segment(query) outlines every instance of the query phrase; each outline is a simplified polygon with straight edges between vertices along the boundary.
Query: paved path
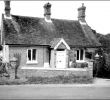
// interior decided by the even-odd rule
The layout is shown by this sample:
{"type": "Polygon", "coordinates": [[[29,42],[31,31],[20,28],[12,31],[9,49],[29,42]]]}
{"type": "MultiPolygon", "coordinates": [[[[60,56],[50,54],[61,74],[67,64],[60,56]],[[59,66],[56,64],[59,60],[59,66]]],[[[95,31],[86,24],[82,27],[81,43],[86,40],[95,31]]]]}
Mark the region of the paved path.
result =
{"type": "Polygon", "coordinates": [[[105,79],[101,80],[103,79],[95,79],[95,80],[94,84],[90,84],[86,85],[84,84],[80,85],[82,84],[77,85],[79,84],[74,85],[70,84],[63,85],[59,84],[55,85],[56,84],[48,85],[9,85],[11,86],[7,85],[0,86],[0,99],[110,99],[110,80],[105,79]]]}
{"type": "Polygon", "coordinates": [[[103,85],[110,86],[110,79],[105,79],[99,78],[95,78],[94,80],[94,84],[92,85],[100,85],[105,86],[103,85]]]}

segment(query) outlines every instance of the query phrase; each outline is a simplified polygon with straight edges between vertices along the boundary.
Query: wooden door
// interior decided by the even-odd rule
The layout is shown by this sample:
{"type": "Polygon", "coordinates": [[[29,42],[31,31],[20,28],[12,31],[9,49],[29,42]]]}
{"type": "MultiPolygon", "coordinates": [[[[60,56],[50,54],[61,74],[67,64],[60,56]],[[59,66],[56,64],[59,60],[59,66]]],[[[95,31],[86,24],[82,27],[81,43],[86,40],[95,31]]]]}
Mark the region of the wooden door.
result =
{"type": "Polygon", "coordinates": [[[66,68],[66,51],[56,51],[56,68],[66,68]]]}

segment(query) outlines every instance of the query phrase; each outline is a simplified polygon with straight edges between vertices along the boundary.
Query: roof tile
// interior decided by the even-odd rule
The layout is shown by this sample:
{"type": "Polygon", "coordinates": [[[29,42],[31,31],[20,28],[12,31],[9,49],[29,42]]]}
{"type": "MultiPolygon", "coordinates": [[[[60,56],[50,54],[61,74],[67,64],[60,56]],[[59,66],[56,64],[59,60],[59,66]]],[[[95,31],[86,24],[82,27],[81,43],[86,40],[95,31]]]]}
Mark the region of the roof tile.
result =
{"type": "Polygon", "coordinates": [[[63,38],[69,45],[76,46],[98,46],[100,45],[95,36],[92,32],[90,28],[91,27],[86,26],[82,26],[79,22],[80,21],[68,20],[52,19],[52,23],[46,22],[44,18],[31,17],[27,17],[23,16],[12,15],[12,19],[3,19],[4,33],[6,44],[18,44],[35,45],[50,45],[54,38],[63,38]]]}

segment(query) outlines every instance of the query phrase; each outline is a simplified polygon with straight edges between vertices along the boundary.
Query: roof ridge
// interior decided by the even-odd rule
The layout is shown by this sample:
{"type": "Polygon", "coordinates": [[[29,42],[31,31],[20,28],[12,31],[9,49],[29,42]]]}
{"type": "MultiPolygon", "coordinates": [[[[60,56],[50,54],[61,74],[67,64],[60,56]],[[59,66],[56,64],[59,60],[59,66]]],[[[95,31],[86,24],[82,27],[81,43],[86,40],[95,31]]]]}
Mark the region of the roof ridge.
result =
{"type": "Polygon", "coordinates": [[[16,15],[11,15],[12,17],[16,16],[14,17],[19,17],[30,18],[36,19],[37,18],[43,19],[43,17],[38,17],[28,16],[16,15]]]}
{"type": "Polygon", "coordinates": [[[52,18],[52,20],[56,20],[67,21],[75,21],[73,22],[77,21],[76,22],[79,20],[74,20],[66,19],[62,19],[52,18]]]}
{"type": "MultiPolygon", "coordinates": [[[[37,18],[42,19],[46,19],[44,17],[40,17],[28,16],[16,15],[12,15],[11,13],[12,18],[14,16],[18,17],[16,16],[20,17],[31,18],[36,19],[37,18]]],[[[76,20],[64,19],[55,18],[51,18],[51,20],[58,20],[63,21],[67,21],[72,22],[70,21],[74,22],[72,21],[76,22],[74,21],[78,22],[78,20],[76,20]]]]}

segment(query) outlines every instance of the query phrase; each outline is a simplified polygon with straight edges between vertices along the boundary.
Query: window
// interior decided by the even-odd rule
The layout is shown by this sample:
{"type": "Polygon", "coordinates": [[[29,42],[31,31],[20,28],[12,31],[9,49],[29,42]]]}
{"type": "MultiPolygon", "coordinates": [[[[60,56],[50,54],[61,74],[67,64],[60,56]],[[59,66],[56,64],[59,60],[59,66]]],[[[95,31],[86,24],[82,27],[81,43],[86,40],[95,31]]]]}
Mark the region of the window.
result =
{"type": "Polygon", "coordinates": [[[77,50],[77,60],[79,60],[79,50],[77,50]]]}
{"type": "Polygon", "coordinates": [[[84,60],[84,50],[82,49],[78,50],[77,51],[77,60],[84,60]]]}
{"type": "Polygon", "coordinates": [[[27,57],[27,62],[32,63],[37,63],[37,50],[35,49],[28,49],[27,51],[27,55],[28,59],[27,57]]]}
{"type": "Polygon", "coordinates": [[[83,50],[81,48],[80,53],[80,60],[83,60],[83,50]]]}

